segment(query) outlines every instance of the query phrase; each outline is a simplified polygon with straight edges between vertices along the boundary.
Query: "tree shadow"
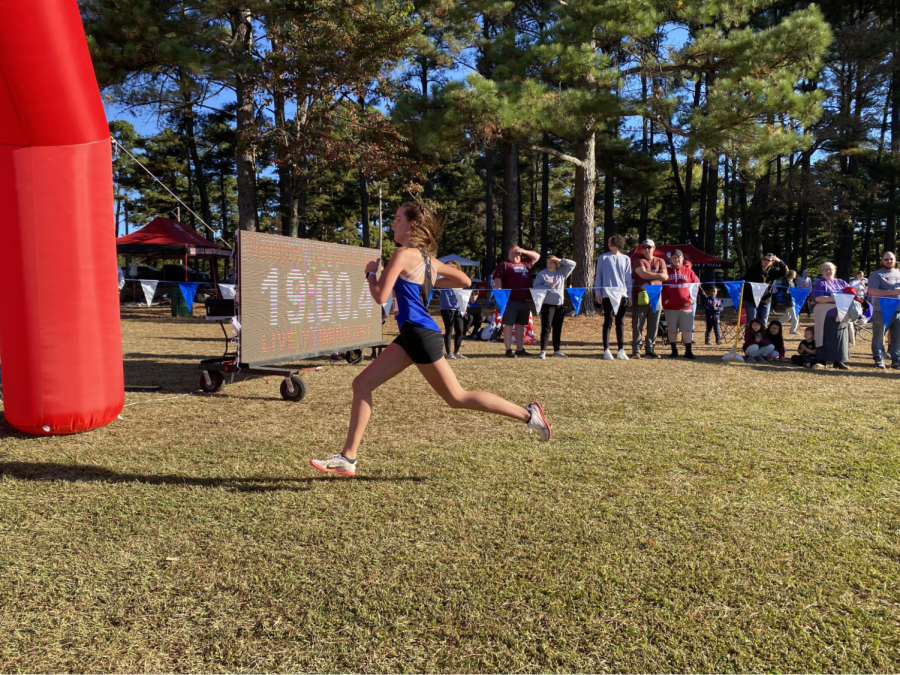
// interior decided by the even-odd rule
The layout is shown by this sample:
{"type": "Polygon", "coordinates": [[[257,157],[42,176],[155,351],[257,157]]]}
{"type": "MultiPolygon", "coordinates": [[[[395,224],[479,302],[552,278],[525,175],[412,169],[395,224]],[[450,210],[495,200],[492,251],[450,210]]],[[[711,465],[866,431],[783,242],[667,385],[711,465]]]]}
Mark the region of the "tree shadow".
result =
{"type": "MultiPolygon", "coordinates": [[[[7,476],[15,479],[42,482],[64,481],[69,482],[133,483],[214,488],[223,488],[237,492],[309,491],[313,482],[341,480],[348,477],[328,474],[309,477],[272,477],[268,476],[211,478],[167,474],[157,475],[122,473],[98,466],[36,462],[0,462],[0,477],[7,476]]],[[[385,476],[356,476],[351,481],[374,482],[424,482],[426,478],[418,476],[389,477],[385,476]]]]}

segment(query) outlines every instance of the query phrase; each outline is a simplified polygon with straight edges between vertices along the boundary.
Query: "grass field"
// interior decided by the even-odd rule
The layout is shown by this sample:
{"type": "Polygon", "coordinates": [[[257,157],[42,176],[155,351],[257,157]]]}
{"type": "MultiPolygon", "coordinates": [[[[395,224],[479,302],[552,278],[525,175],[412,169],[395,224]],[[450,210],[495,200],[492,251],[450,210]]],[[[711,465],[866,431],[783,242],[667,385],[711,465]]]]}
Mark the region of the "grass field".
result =
{"type": "Polygon", "coordinates": [[[126,384],[163,386],[160,394],[127,394],[123,419],[87,435],[29,438],[0,423],[0,671],[897,671],[900,667],[900,457],[897,444],[898,374],[875,372],[864,340],[855,350],[851,372],[811,372],[788,365],[725,365],[721,348],[699,348],[699,361],[599,361],[599,320],[567,318],[565,360],[502,360],[500,345],[465,342],[468,360],[452,363],[464,387],[488,389],[523,404],[539,398],[554,425],[554,441],[542,445],[517,422],[446,408],[412,368],[378,391],[357,479],[317,474],[307,462],[340,449],[349,415],[352,377],[362,369],[342,362],[305,375],[310,395],[300,404],[281,401],[277,380],[252,380],[214,395],[174,397],[198,388],[197,360],[222,352],[218,325],[166,317],[167,309],[124,309],[123,322],[126,384]]]}

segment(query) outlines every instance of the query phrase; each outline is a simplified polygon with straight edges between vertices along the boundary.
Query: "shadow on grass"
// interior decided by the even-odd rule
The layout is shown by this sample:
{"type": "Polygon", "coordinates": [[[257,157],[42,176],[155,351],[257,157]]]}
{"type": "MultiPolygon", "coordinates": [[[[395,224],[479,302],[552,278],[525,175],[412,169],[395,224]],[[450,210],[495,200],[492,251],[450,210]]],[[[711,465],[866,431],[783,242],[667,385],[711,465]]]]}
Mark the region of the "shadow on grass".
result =
{"type": "Polygon", "coordinates": [[[423,482],[427,478],[416,476],[391,477],[387,476],[360,476],[351,478],[329,474],[307,477],[248,477],[210,478],[163,474],[153,475],[122,473],[98,466],[73,464],[17,462],[0,462],[0,477],[7,476],[17,479],[41,482],[64,481],[70,482],[141,483],[152,485],[165,485],[222,488],[240,492],[307,491],[312,483],[321,481],[380,482],[423,482]],[[290,485],[276,485],[282,483],[290,485]]]}

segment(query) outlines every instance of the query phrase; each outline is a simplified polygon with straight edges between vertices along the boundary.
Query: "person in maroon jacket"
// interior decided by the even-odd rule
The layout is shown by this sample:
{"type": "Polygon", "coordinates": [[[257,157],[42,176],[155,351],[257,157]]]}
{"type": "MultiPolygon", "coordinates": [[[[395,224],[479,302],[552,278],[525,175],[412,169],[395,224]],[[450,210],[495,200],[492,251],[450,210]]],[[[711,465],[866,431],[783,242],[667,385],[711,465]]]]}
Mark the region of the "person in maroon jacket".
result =
{"type": "Polygon", "coordinates": [[[535,262],[541,257],[538,253],[515,246],[508,251],[508,260],[498,264],[493,273],[493,287],[500,289],[512,289],[502,318],[504,342],[506,350],[506,356],[512,358],[531,355],[523,348],[525,326],[528,325],[531,305],[531,289],[533,282],[530,271],[535,262]],[[516,349],[515,354],[511,348],[513,329],[515,330],[516,349]]]}
{"type": "Polygon", "coordinates": [[[685,347],[684,357],[692,360],[696,358],[692,351],[692,338],[694,327],[694,317],[695,309],[690,284],[700,284],[698,279],[692,269],[684,265],[683,253],[677,249],[670,254],[670,266],[667,271],[668,278],[662,289],[662,304],[667,323],[668,337],[672,350],[671,357],[678,357],[677,334],[681,330],[685,347]]]}

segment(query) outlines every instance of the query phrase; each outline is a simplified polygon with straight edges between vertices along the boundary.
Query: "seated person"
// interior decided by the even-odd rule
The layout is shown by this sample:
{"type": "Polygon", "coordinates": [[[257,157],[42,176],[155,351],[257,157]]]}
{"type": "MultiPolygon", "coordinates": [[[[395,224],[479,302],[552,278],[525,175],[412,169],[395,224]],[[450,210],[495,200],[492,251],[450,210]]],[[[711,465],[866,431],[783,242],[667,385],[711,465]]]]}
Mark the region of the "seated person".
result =
{"type": "Polygon", "coordinates": [[[773,354],[778,361],[784,361],[786,357],[786,351],[784,343],[782,325],[779,320],[774,320],[769,323],[765,336],[775,348],[773,354]]]}
{"type": "Polygon", "coordinates": [[[772,355],[775,350],[774,345],[766,337],[765,330],[761,321],[757,319],[753,319],[748,324],[745,331],[745,338],[743,349],[748,362],[756,361],[762,362],[776,357],[772,355]]]}
{"type": "Polygon", "coordinates": [[[800,341],[796,354],[791,357],[792,363],[808,368],[822,368],[821,364],[818,363],[815,357],[816,349],[814,331],[813,327],[807,327],[804,332],[804,340],[800,341]]]}

